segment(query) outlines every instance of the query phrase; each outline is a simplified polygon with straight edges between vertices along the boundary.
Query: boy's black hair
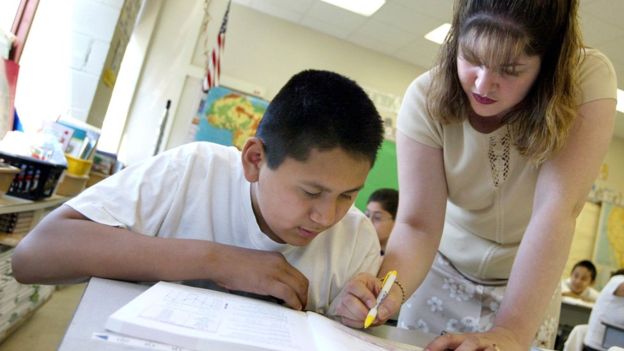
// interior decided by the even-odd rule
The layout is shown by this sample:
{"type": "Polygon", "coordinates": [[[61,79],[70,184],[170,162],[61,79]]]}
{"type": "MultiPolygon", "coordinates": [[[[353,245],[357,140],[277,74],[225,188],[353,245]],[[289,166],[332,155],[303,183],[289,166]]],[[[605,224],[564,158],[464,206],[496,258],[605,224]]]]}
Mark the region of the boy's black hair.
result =
{"type": "Polygon", "coordinates": [[[397,190],[389,188],[382,188],[373,192],[369,197],[367,203],[373,202],[379,202],[384,210],[390,213],[393,219],[395,219],[397,211],[399,198],[399,194],[397,190]]]}
{"type": "Polygon", "coordinates": [[[352,80],[336,73],[318,70],[305,70],[293,76],[281,89],[269,105],[257,129],[256,136],[263,141],[269,169],[276,169],[288,157],[301,161],[305,161],[313,149],[324,151],[339,147],[355,157],[363,157],[369,160],[372,167],[383,138],[383,124],[380,116],[371,100],[360,86],[352,80]]]}
{"type": "Polygon", "coordinates": [[[597,272],[597,270],[595,266],[591,261],[587,260],[583,260],[578,262],[572,267],[572,272],[578,267],[583,267],[589,270],[591,274],[592,282],[594,282],[596,278],[597,272]]]}

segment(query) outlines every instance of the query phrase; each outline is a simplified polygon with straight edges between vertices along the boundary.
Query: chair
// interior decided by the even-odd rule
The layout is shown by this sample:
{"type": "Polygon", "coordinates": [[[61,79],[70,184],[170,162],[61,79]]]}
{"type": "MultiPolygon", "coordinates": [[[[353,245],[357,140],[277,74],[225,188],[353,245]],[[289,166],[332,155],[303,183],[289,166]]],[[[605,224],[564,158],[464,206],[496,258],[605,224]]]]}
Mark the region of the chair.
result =
{"type": "Polygon", "coordinates": [[[588,324],[579,324],[574,327],[569,334],[567,339],[564,344],[563,351],[582,351],[583,347],[583,341],[587,332],[588,328],[588,324]]]}

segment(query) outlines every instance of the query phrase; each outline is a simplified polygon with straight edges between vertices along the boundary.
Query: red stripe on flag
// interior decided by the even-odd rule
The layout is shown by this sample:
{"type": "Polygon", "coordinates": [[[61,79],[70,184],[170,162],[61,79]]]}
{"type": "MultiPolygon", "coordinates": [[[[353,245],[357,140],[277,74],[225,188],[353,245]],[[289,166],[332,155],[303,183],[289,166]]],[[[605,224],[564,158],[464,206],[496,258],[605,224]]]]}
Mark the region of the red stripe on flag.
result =
{"type": "Polygon", "coordinates": [[[211,88],[218,85],[221,71],[221,55],[224,49],[225,43],[225,37],[231,1],[231,0],[228,3],[217,37],[217,41],[216,45],[212,50],[208,62],[207,72],[202,86],[204,92],[207,92],[211,88]]]}

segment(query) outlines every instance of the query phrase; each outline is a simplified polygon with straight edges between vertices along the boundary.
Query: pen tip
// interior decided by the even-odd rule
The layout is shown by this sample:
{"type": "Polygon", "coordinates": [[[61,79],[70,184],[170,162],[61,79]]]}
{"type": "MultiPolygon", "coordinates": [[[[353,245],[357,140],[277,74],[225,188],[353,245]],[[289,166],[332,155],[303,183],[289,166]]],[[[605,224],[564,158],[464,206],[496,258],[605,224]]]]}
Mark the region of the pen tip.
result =
{"type": "Polygon", "coordinates": [[[366,321],[365,319],[364,327],[365,329],[369,327],[374,321],[375,319],[375,317],[371,316],[367,316],[366,321]]]}

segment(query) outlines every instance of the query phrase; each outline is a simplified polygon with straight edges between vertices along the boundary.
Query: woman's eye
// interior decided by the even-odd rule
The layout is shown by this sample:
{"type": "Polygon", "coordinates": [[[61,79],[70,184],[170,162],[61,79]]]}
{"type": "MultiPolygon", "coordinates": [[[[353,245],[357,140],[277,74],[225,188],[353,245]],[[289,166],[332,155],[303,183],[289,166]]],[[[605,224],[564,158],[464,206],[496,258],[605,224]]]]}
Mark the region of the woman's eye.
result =
{"type": "Polygon", "coordinates": [[[353,199],[353,195],[345,194],[341,194],[340,196],[344,199],[348,200],[352,200],[353,199]]]}
{"type": "Polygon", "coordinates": [[[501,74],[513,76],[518,76],[519,74],[519,73],[514,66],[510,66],[508,67],[503,67],[501,70],[501,74]]]}

